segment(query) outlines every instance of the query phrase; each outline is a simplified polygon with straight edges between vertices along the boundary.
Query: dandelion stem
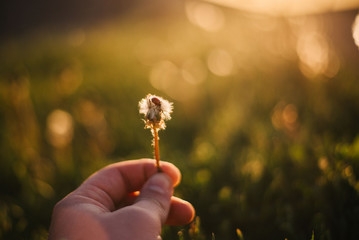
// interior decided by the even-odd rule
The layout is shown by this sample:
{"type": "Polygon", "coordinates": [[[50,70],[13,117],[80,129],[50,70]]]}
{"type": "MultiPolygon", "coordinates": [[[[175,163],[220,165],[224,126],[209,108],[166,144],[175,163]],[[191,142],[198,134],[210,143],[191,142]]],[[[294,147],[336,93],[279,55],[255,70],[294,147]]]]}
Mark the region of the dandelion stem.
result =
{"type": "Polygon", "coordinates": [[[158,130],[154,124],[153,128],[154,136],[154,152],[156,163],[157,171],[160,172],[162,171],[160,165],[160,160],[159,147],[158,130]]]}

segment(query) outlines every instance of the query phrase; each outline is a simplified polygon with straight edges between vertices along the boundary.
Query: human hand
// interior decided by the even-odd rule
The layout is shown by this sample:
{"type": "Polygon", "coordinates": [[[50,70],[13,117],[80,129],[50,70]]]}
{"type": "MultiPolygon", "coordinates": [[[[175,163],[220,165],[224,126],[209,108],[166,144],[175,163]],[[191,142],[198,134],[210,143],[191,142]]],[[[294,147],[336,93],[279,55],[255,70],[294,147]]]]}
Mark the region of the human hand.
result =
{"type": "Polygon", "coordinates": [[[183,225],[188,223],[193,219],[194,210],[191,204],[173,196],[173,187],[179,184],[181,176],[180,172],[174,165],[167,162],[161,162],[162,173],[158,173],[153,161],[148,159],[121,162],[110,165],[93,174],[78,188],[56,204],[53,212],[49,235],[49,240],[66,239],[102,239],[141,240],[159,240],[163,224],[176,225],[183,225]]]}

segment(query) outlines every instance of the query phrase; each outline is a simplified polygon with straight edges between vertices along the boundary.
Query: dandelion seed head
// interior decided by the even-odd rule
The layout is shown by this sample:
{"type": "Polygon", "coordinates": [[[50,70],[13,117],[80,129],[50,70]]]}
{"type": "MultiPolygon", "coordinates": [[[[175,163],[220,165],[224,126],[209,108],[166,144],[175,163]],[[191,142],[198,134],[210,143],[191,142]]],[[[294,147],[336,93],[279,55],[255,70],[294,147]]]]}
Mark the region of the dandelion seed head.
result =
{"type": "Polygon", "coordinates": [[[173,104],[166,100],[158,96],[150,94],[148,94],[145,98],[141,99],[139,103],[139,112],[144,115],[145,128],[149,128],[153,129],[154,127],[158,129],[165,129],[166,126],[165,123],[166,120],[170,120],[171,118],[170,114],[172,113],[173,108],[173,104]]]}

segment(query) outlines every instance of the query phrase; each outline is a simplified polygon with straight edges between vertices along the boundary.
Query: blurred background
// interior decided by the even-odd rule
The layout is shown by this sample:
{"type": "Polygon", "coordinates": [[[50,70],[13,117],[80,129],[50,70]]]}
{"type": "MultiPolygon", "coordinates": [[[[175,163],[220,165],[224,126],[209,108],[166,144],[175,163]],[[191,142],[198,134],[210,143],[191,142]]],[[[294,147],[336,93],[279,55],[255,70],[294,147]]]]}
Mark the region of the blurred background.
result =
{"type": "Polygon", "coordinates": [[[293,6],[277,0],[270,4],[263,0],[249,1],[224,1],[219,4],[201,1],[138,0],[134,1],[109,0],[101,1],[26,1],[1,1],[0,47],[0,239],[46,239],[53,205],[74,189],[93,172],[108,164],[125,160],[152,157],[151,134],[146,130],[138,112],[138,101],[149,93],[160,95],[174,102],[173,119],[168,122],[166,131],[160,132],[161,159],[177,164],[184,178],[174,194],[192,202],[200,219],[199,230],[185,226],[164,228],[163,239],[238,239],[235,229],[240,229],[245,239],[310,239],[313,232],[316,239],[359,239],[359,201],[359,50],[359,19],[355,22],[359,3],[355,1],[320,1],[305,5],[307,1],[292,1],[293,6]]]}

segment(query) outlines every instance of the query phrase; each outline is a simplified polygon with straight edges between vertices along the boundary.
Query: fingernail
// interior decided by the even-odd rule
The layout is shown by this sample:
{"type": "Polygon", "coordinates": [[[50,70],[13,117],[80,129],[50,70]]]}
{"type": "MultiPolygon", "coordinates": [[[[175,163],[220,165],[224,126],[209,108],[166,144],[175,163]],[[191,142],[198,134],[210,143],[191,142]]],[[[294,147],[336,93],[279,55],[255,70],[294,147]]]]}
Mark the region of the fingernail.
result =
{"type": "Polygon", "coordinates": [[[148,181],[148,189],[161,194],[164,194],[170,191],[172,191],[172,180],[166,174],[162,173],[160,173],[153,175],[148,181]]]}

